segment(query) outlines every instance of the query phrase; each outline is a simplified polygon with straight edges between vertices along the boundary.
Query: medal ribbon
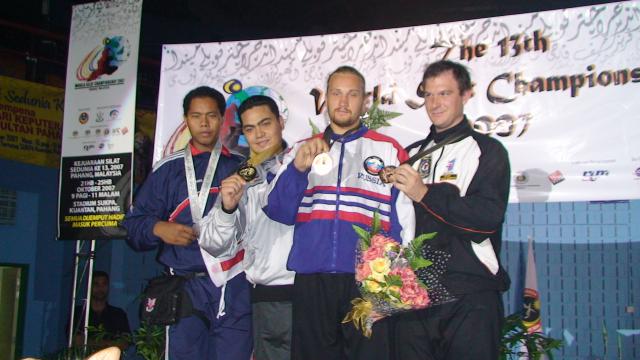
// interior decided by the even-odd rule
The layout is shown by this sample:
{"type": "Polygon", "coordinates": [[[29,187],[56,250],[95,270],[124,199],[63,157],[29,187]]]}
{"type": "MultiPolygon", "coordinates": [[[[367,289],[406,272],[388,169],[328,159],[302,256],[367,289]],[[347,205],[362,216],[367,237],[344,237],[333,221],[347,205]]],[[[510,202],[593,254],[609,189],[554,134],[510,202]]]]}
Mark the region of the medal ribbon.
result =
{"type": "Polygon", "coordinates": [[[264,151],[257,153],[251,151],[250,157],[247,161],[247,164],[254,166],[260,165],[264,161],[272,157],[278,153],[282,151],[283,147],[281,143],[269,149],[265,149],[264,151]]]}
{"type": "Polygon", "coordinates": [[[184,163],[188,194],[189,198],[192,221],[196,224],[202,219],[206,205],[212,182],[221,152],[221,146],[220,141],[217,141],[211,153],[201,187],[199,193],[197,190],[196,178],[193,157],[188,143],[185,149],[185,159],[184,163]]]}
{"type": "Polygon", "coordinates": [[[343,134],[337,139],[333,141],[332,142],[331,137],[335,134],[330,125],[328,125],[323,134],[323,139],[328,145],[330,149],[335,141],[339,141],[345,138],[352,133],[360,129],[360,125],[354,128],[352,128],[347,131],[343,134]]]}
{"type": "Polygon", "coordinates": [[[445,139],[439,143],[427,149],[420,151],[412,156],[401,164],[407,164],[411,165],[422,158],[426,156],[447,145],[460,140],[469,134],[456,134],[458,135],[453,135],[445,139]]]}

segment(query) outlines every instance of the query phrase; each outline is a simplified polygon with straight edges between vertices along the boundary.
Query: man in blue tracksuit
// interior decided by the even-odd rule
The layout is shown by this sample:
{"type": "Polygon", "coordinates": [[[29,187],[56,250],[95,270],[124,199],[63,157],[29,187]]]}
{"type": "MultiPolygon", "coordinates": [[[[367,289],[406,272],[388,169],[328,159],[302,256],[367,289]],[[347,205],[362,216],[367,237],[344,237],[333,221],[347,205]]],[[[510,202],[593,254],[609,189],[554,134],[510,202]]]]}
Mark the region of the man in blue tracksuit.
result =
{"type": "Polygon", "coordinates": [[[210,87],[199,87],[188,93],[183,101],[184,119],[193,138],[185,149],[171,154],[156,164],[153,172],[139,191],[132,207],[125,218],[124,225],[128,231],[127,243],[138,252],[159,248],[158,261],[170,269],[173,273],[192,276],[184,285],[191,298],[194,308],[203,312],[210,324],[206,324],[201,317],[194,315],[183,318],[168,328],[168,358],[173,359],[216,359],[245,360],[250,358],[252,349],[249,285],[242,273],[231,271],[242,263],[242,258],[237,256],[219,260],[217,267],[230,275],[226,278],[212,279],[207,275],[207,269],[197,242],[197,233],[191,225],[210,210],[216,198],[220,182],[234,172],[241,161],[218,143],[218,135],[225,108],[224,96],[210,87]],[[206,192],[199,197],[202,188],[206,192]]]}
{"type": "Polygon", "coordinates": [[[352,307],[351,300],[360,296],[355,280],[356,245],[359,238],[351,225],[369,227],[375,212],[379,213],[383,230],[399,241],[413,240],[414,216],[412,202],[396,189],[380,180],[377,175],[385,165],[397,166],[407,158],[406,152],[395,140],[367,129],[360,121],[366,99],[364,77],[354,68],[343,66],[334,71],[327,80],[327,110],[331,122],[324,134],[299,143],[287,154],[264,209],[270,218],[285,224],[294,225],[293,245],[287,263],[289,269],[296,272],[292,300],[293,305],[292,360],[333,359],[388,359],[389,353],[385,319],[375,323],[371,340],[366,338],[350,323],[340,324],[352,307]]]}

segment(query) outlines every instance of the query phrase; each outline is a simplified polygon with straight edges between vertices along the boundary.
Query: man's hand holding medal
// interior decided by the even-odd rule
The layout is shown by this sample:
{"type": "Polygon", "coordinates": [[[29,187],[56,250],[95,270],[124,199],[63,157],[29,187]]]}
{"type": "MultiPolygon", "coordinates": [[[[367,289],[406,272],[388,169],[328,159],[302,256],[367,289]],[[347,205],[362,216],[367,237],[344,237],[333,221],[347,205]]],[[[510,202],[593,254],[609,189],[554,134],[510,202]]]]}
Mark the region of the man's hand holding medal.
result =
{"type": "Polygon", "coordinates": [[[330,172],[333,167],[333,162],[328,152],[330,148],[327,142],[322,138],[317,137],[308,140],[300,147],[296,154],[294,161],[294,165],[298,171],[305,172],[311,168],[320,175],[324,175],[330,172]]]}

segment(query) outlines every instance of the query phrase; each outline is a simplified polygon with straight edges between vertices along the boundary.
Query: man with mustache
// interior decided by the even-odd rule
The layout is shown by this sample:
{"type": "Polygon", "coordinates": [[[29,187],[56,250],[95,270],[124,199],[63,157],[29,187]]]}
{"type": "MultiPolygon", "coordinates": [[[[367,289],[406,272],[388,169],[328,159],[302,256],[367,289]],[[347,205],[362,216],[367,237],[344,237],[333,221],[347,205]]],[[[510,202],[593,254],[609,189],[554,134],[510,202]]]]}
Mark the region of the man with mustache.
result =
{"type": "Polygon", "coordinates": [[[396,140],[367,129],[361,121],[366,99],[365,80],[361,73],[349,66],[341,66],[330,74],[327,81],[327,111],[330,122],[324,133],[296,144],[286,157],[264,210],[271,219],[294,226],[293,244],[288,261],[288,268],[296,272],[293,290],[293,320],[292,359],[387,359],[389,355],[386,318],[375,323],[372,336],[369,340],[349,322],[345,324],[340,323],[352,307],[351,300],[360,296],[355,280],[355,260],[358,237],[352,226],[356,224],[366,228],[370,226],[375,212],[379,213],[384,231],[398,239],[413,240],[414,220],[413,207],[409,199],[391,186],[382,182],[376,174],[386,165],[397,165],[408,157],[396,140]]]}

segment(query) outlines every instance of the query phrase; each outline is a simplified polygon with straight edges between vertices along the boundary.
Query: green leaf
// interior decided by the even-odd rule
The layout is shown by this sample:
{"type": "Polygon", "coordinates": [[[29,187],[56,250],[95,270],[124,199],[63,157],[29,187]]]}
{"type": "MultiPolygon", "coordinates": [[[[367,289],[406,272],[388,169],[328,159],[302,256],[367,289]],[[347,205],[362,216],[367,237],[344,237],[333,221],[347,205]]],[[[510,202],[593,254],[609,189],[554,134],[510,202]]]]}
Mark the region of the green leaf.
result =
{"type": "Polygon", "coordinates": [[[319,128],[312,122],[310,118],[308,120],[310,127],[311,125],[312,131],[312,135],[315,135],[320,133],[321,132],[319,128]]]}
{"type": "Polygon", "coordinates": [[[412,257],[415,256],[420,256],[422,248],[424,245],[424,241],[432,239],[436,236],[437,232],[433,232],[431,233],[422,234],[411,241],[409,247],[412,251],[412,257]]]}
{"type": "Polygon", "coordinates": [[[374,213],[370,235],[373,236],[379,233],[381,229],[381,224],[380,215],[377,209],[374,213]]]}
{"type": "Polygon", "coordinates": [[[390,286],[399,286],[401,287],[403,285],[401,277],[398,275],[386,275],[384,278],[387,285],[390,286]]]}
{"type": "Polygon", "coordinates": [[[433,262],[422,257],[418,256],[414,256],[410,261],[410,265],[413,270],[418,270],[432,265],[434,263],[433,262]]]}
{"type": "Polygon", "coordinates": [[[358,235],[365,250],[369,248],[371,241],[371,236],[369,232],[361,227],[356,225],[352,225],[353,228],[358,235]]]}
{"type": "Polygon", "coordinates": [[[379,109],[380,102],[379,100],[374,102],[368,112],[368,116],[362,121],[369,129],[374,130],[384,126],[390,126],[388,120],[390,120],[400,116],[403,113],[392,112],[379,109]]]}
{"type": "Polygon", "coordinates": [[[552,351],[560,349],[563,345],[562,340],[555,339],[541,333],[528,333],[522,322],[521,312],[518,312],[505,318],[505,321],[502,330],[502,336],[500,349],[501,353],[500,359],[506,359],[517,358],[522,356],[526,356],[531,359],[540,359],[544,353],[551,359],[553,359],[552,351]],[[527,348],[527,353],[523,353],[521,349],[523,345],[527,348]]]}

